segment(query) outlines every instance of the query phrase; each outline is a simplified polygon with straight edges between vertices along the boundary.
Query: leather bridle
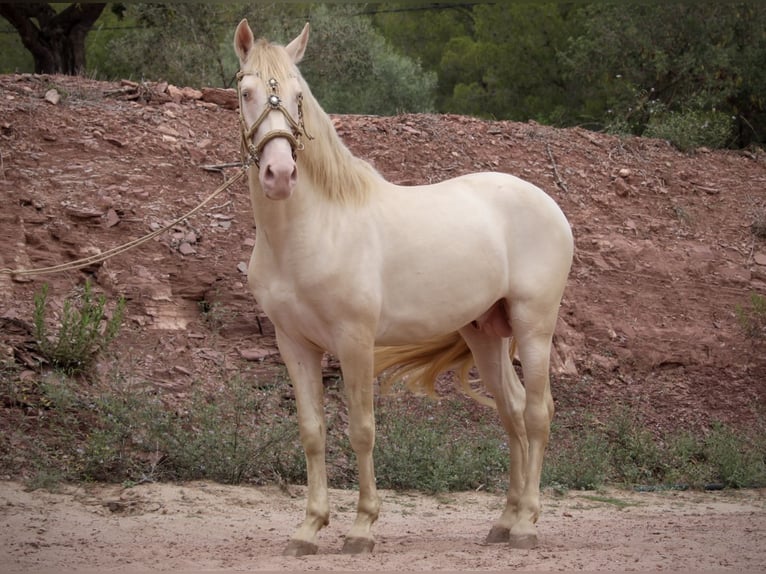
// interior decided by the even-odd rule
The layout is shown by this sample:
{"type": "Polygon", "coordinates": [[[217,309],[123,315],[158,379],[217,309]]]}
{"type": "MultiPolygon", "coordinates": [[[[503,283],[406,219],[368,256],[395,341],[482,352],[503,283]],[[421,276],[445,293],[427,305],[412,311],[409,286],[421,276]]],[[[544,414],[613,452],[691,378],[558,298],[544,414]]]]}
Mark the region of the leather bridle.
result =
{"type": "Polygon", "coordinates": [[[296,152],[304,149],[302,138],[313,139],[306,131],[304,124],[302,104],[302,94],[297,95],[298,116],[296,120],[284,106],[279,94],[279,82],[274,78],[270,78],[266,83],[269,92],[264,109],[252,125],[248,127],[243,112],[243,105],[241,89],[241,79],[247,75],[253,75],[260,78],[260,72],[249,72],[239,71],[237,75],[237,85],[242,146],[243,155],[248,162],[259,166],[261,153],[268,142],[276,138],[284,138],[288,140],[292,149],[293,159],[296,159],[296,152]],[[276,111],[281,112],[292,130],[280,129],[269,131],[256,143],[252,141],[257,131],[269,114],[276,111]]]}

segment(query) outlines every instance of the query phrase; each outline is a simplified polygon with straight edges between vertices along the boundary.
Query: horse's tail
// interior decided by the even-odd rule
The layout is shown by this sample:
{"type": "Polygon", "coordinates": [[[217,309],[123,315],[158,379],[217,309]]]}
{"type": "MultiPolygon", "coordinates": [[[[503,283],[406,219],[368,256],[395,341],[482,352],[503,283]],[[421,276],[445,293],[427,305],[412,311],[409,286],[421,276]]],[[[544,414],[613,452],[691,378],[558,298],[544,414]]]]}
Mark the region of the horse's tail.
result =
{"type": "Polygon", "coordinates": [[[468,379],[468,374],[474,363],[473,357],[463,337],[457,332],[452,333],[417,344],[397,346],[375,347],[375,375],[384,373],[380,381],[383,392],[388,391],[395,382],[402,380],[411,391],[435,396],[435,383],[437,378],[443,371],[456,370],[460,387],[465,393],[478,403],[497,408],[494,400],[478,393],[471,386],[468,379]]]}

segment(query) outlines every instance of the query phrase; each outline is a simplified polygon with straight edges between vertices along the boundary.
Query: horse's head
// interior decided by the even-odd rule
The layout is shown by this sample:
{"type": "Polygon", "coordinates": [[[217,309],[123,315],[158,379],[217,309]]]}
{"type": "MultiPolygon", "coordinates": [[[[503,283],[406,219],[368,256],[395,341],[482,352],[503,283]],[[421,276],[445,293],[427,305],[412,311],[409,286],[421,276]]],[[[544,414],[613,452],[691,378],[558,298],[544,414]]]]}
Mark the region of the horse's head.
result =
{"type": "Polygon", "coordinates": [[[256,42],[247,21],[243,19],[235,30],[234,47],[240,61],[240,71],[238,75],[238,87],[242,136],[245,152],[258,168],[261,187],[268,198],[277,200],[289,198],[297,182],[296,153],[303,148],[301,139],[305,134],[302,111],[302,93],[300,75],[295,65],[303,58],[308,40],[309,24],[305,25],[301,34],[285,47],[273,45],[262,40],[256,42]]]}

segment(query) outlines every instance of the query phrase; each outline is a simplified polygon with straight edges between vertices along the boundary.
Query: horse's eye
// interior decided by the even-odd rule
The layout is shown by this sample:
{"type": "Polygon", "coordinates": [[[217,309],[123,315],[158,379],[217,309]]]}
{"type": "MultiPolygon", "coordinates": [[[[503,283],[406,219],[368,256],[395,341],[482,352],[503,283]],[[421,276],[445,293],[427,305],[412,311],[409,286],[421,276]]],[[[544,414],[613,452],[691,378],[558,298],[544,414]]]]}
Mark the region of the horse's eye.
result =
{"type": "Polygon", "coordinates": [[[250,91],[248,90],[244,90],[243,92],[242,90],[242,95],[243,99],[248,100],[250,99],[250,91]]]}

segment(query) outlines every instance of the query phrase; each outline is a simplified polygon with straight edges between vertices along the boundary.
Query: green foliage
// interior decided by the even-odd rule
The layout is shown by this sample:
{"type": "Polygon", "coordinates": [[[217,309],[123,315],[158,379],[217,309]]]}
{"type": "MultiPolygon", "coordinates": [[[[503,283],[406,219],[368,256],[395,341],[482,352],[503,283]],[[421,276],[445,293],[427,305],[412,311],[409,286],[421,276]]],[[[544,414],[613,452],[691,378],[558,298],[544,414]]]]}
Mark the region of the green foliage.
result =
{"type": "Polygon", "coordinates": [[[377,417],[378,431],[374,456],[379,487],[394,489],[416,489],[431,493],[482,488],[496,489],[503,487],[508,470],[508,449],[498,423],[469,422],[457,399],[443,400],[444,405],[428,404],[426,399],[407,396],[408,404],[392,399],[380,402],[377,417]]]}
{"type": "Polygon", "coordinates": [[[531,118],[542,122],[555,117],[561,120],[571,95],[559,79],[562,75],[556,54],[564,48],[568,33],[573,33],[577,28],[571,8],[551,3],[537,4],[515,3],[510,5],[494,4],[478,5],[473,8],[474,30],[472,36],[453,37],[445,48],[440,65],[443,78],[442,87],[452,86],[452,94],[445,97],[444,111],[524,121],[531,118]]]}
{"type": "MultiPolygon", "coordinates": [[[[121,11],[105,10],[88,37],[88,74],[95,77],[161,80],[188,86],[231,86],[237,65],[230,45],[236,21],[246,16],[257,34],[283,43],[295,36],[307,19],[312,23],[312,39],[302,68],[317,98],[329,112],[393,114],[403,111],[441,111],[523,121],[530,119],[559,126],[578,125],[620,133],[666,138],[682,149],[766,143],[766,4],[754,0],[726,3],[705,0],[698,2],[643,3],[639,2],[439,4],[403,3],[176,3],[170,4],[124,3],[121,11]]],[[[4,56],[0,71],[30,71],[32,61],[16,37],[6,33],[0,40],[4,56]]]]}
{"type": "Polygon", "coordinates": [[[737,117],[737,137],[739,145],[765,140],[766,126],[763,122],[765,79],[762,63],[766,53],[766,10],[761,2],[725,3],[706,1],[696,3],[678,2],[659,4],[633,3],[594,3],[581,7],[583,33],[571,36],[566,49],[559,54],[566,82],[582,101],[582,118],[591,117],[595,125],[640,135],[650,126],[653,113],[659,105],[666,113],[655,119],[653,130],[679,135],[678,140],[686,148],[696,146],[702,126],[693,124],[713,124],[716,134],[709,141],[720,146],[732,142],[726,129],[727,117],[737,117]]]}
{"type": "Polygon", "coordinates": [[[743,330],[748,337],[761,340],[766,338],[766,297],[753,292],[750,296],[750,306],[736,305],[736,313],[738,321],[743,330]]]}
{"type": "Polygon", "coordinates": [[[93,67],[106,77],[164,80],[177,85],[200,86],[230,86],[238,65],[232,46],[235,24],[241,17],[247,17],[256,35],[282,43],[292,40],[308,18],[312,25],[309,49],[301,67],[316,97],[329,113],[370,113],[391,115],[403,111],[419,112],[433,111],[436,74],[423,70],[419,64],[395,51],[372,26],[369,19],[359,15],[360,6],[312,4],[246,5],[235,3],[179,3],[175,4],[129,4],[124,20],[133,23],[135,28],[116,34],[105,25],[98,28],[90,45],[93,67]]]}
{"type": "Polygon", "coordinates": [[[718,478],[724,486],[736,488],[751,487],[759,487],[766,484],[766,440],[761,433],[759,438],[743,437],[722,424],[716,424],[704,441],[703,451],[705,458],[715,470],[718,478]]]}
{"type": "Polygon", "coordinates": [[[311,37],[306,58],[301,64],[301,69],[315,96],[329,113],[367,113],[383,115],[392,115],[402,112],[433,112],[434,108],[435,73],[424,70],[415,60],[402,56],[375,30],[369,20],[356,15],[359,7],[340,5],[331,7],[319,4],[311,8],[311,37]]]}
{"type": "Polygon", "coordinates": [[[261,483],[293,483],[305,480],[305,463],[298,439],[297,424],[293,417],[286,417],[269,405],[269,394],[237,379],[221,386],[214,395],[195,392],[189,404],[179,409],[169,408],[151,389],[119,380],[111,387],[95,393],[87,392],[73,379],[61,376],[43,384],[39,390],[46,396],[37,403],[46,405],[35,417],[21,417],[18,432],[2,438],[2,446],[17,444],[16,448],[0,448],[0,462],[14,468],[14,452],[20,449],[33,464],[32,485],[45,486],[56,476],[60,480],[88,480],[137,483],[145,481],[206,479],[226,483],[256,482],[261,483]]]}
{"type": "Polygon", "coordinates": [[[35,294],[34,329],[35,340],[42,354],[53,366],[71,374],[82,373],[88,370],[99,353],[105,350],[117,335],[122,322],[125,304],[124,298],[119,299],[110,318],[106,314],[106,297],[93,295],[91,283],[87,280],[77,300],[67,298],[64,302],[58,330],[54,336],[50,336],[46,322],[48,299],[48,285],[46,284],[35,294]]]}
{"type": "Polygon", "coordinates": [[[458,10],[440,7],[424,12],[402,11],[375,17],[380,29],[411,57],[424,53],[423,62],[438,74],[438,110],[522,121],[531,119],[560,126],[580,125],[620,133],[642,135],[651,125],[651,131],[687,149],[701,145],[717,147],[733,144],[741,146],[766,141],[766,67],[766,6],[760,2],[719,3],[706,0],[702,2],[640,3],[610,2],[476,5],[458,10]],[[732,131],[730,117],[736,117],[732,131]]]}
{"type": "Polygon", "coordinates": [[[236,59],[231,48],[236,8],[228,3],[129,3],[119,33],[109,29],[109,15],[98,26],[89,45],[90,53],[89,68],[108,78],[127,78],[135,80],[164,80],[177,85],[195,87],[228,85],[236,70],[236,59]],[[227,35],[221,25],[226,20],[230,20],[232,29],[227,35]]]}
{"type": "Polygon", "coordinates": [[[628,484],[647,484],[663,477],[665,469],[665,461],[662,450],[652,433],[642,425],[636,414],[626,409],[618,413],[607,428],[606,433],[609,439],[612,466],[617,474],[616,478],[621,482],[628,484]]]}
{"type": "Polygon", "coordinates": [[[542,484],[561,489],[591,490],[599,488],[608,481],[611,469],[610,462],[610,446],[605,436],[592,432],[580,433],[564,448],[558,448],[557,431],[554,427],[552,432],[553,442],[547,453],[544,463],[541,480],[542,484]]]}
{"type": "MultiPolygon", "coordinates": [[[[52,488],[58,481],[94,480],[134,484],[146,481],[206,479],[226,483],[304,483],[306,469],[292,403],[285,403],[278,389],[285,381],[266,386],[233,379],[212,390],[196,389],[186,402],[167,405],[148,384],[129,383],[119,375],[111,386],[98,391],[60,373],[52,373],[26,390],[10,371],[1,373],[0,402],[18,407],[6,410],[14,422],[0,438],[0,467],[27,470],[31,487],[52,488]]],[[[766,428],[763,421],[742,430],[718,423],[703,432],[682,431],[658,436],[649,432],[640,417],[632,410],[619,410],[613,418],[599,425],[587,417],[556,423],[543,465],[542,486],[564,489],[597,489],[609,483],[650,488],[703,488],[712,485],[736,488],[766,486],[766,428]]],[[[508,441],[494,415],[476,406],[463,397],[446,397],[437,402],[407,394],[377,399],[376,474],[380,488],[420,490],[431,493],[482,488],[502,492],[507,486],[509,462],[508,441]]],[[[355,460],[347,438],[347,417],[337,394],[329,387],[327,459],[330,485],[341,488],[356,486],[355,460]]]]}
{"type": "Polygon", "coordinates": [[[159,444],[165,455],[160,470],[163,477],[184,480],[203,478],[234,484],[244,481],[294,483],[305,479],[305,463],[298,442],[297,424],[295,420],[286,419],[266,410],[266,396],[241,380],[235,379],[220,388],[214,397],[197,394],[190,408],[177,420],[166,419],[149,442],[143,440],[143,445],[159,444]]]}
{"type": "Polygon", "coordinates": [[[19,36],[11,25],[3,19],[0,19],[0,52],[3,56],[0,60],[0,73],[4,74],[11,73],[16,73],[34,70],[34,61],[30,52],[25,49],[19,36]]]}

